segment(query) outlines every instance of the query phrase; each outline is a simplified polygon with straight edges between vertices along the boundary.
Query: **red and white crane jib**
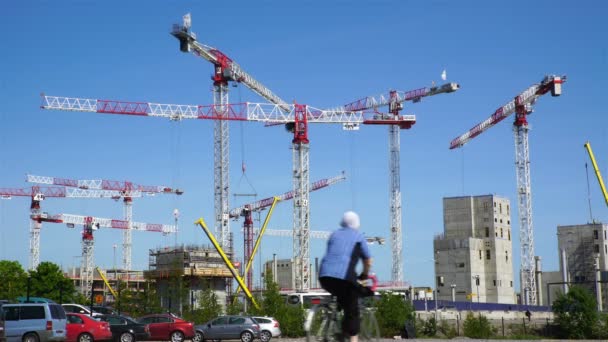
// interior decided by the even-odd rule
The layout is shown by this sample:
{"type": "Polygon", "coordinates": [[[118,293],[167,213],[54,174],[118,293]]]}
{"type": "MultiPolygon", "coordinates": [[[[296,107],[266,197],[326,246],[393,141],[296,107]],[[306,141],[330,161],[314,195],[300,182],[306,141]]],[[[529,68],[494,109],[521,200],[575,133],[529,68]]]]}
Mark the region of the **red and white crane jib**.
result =
{"type": "MultiPolygon", "coordinates": [[[[128,228],[128,222],[124,220],[120,220],[77,215],[67,214],[50,215],[45,212],[38,214],[33,214],[30,216],[32,220],[39,222],[65,223],[69,227],[74,227],[74,225],[84,225],[88,223],[92,224],[94,230],[102,227],[127,230],[128,228]]],[[[176,233],[177,229],[175,225],[152,224],[148,223],[132,222],[132,230],[159,232],[165,234],[176,233]]]]}
{"type": "Polygon", "coordinates": [[[566,81],[566,76],[562,76],[548,75],[541,82],[530,87],[505,105],[499,108],[487,119],[476,125],[467,132],[451,141],[450,145],[450,149],[459,148],[475,137],[517,111],[518,106],[522,106],[527,114],[531,112],[530,106],[535,103],[539,96],[543,95],[550,91],[553,97],[561,95],[561,84],[566,81]]]}
{"type": "MultiPolygon", "coordinates": [[[[0,196],[5,199],[9,199],[13,196],[30,197],[35,201],[43,201],[46,197],[65,198],[118,198],[122,196],[121,191],[101,190],[90,190],[77,188],[55,187],[47,187],[33,186],[30,188],[0,188],[0,196]]],[[[141,197],[142,195],[140,191],[132,191],[130,194],[131,197],[141,197]]]]}
{"type": "Polygon", "coordinates": [[[26,182],[42,184],[56,185],[87,190],[97,190],[118,191],[123,195],[131,197],[141,197],[141,195],[137,196],[130,196],[134,193],[137,194],[146,193],[150,194],[159,193],[174,193],[178,195],[183,194],[183,191],[179,189],[175,189],[165,186],[151,186],[135,184],[128,181],[119,181],[95,179],[96,180],[81,180],[42,176],[32,175],[28,174],[26,177],[26,182]]]}
{"type": "MultiPolygon", "coordinates": [[[[290,123],[295,122],[297,105],[291,104],[285,105],[266,103],[247,103],[227,104],[223,105],[224,109],[220,112],[220,105],[185,105],[119,101],[76,98],[43,95],[42,109],[131,115],[165,117],[173,120],[190,119],[232,120],[239,121],[254,121],[280,123],[290,123]]],[[[307,123],[341,123],[354,124],[365,123],[367,119],[362,111],[347,111],[343,109],[333,109],[323,110],[310,106],[306,106],[307,123]]],[[[404,116],[404,120],[411,120],[413,116],[404,116]]]]}
{"type": "MultiPolygon", "coordinates": [[[[238,218],[246,208],[250,211],[256,211],[271,206],[273,202],[275,197],[278,197],[279,201],[283,201],[291,199],[294,197],[293,191],[289,191],[281,195],[267,198],[248,204],[243,205],[230,210],[229,214],[231,218],[238,218]]],[[[310,191],[315,191],[320,189],[337,183],[346,179],[346,177],[343,172],[341,175],[330,178],[321,179],[311,184],[310,191]]]]}
{"type": "Polygon", "coordinates": [[[434,95],[441,93],[448,93],[453,92],[459,89],[459,85],[456,83],[447,83],[440,86],[426,87],[405,92],[399,91],[394,92],[394,99],[389,92],[389,94],[382,94],[378,96],[374,96],[366,97],[343,106],[343,109],[347,111],[360,111],[379,108],[380,107],[389,105],[394,100],[398,103],[407,102],[405,101],[419,102],[424,97],[434,95]]]}

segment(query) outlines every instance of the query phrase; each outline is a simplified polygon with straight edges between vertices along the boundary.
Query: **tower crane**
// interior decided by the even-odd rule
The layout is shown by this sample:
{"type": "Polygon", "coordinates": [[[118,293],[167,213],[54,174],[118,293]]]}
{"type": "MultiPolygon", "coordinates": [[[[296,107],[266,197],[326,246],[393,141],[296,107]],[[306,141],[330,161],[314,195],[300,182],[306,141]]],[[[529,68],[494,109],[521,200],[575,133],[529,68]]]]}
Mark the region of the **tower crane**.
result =
{"type": "MultiPolygon", "coordinates": [[[[278,201],[283,201],[292,199],[295,196],[293,190],[280,195],[267,198],[232,209],[229,213],[229,217],[236,219],[243,215],[244,219],[243,229],[244,233],[244,260],[250,260],[253,251],[254,231],[252,215],[253,212],[260,211],[270,206],[274,203],[276,197],[278,201]]],[[[330,186],[346,179],[343,171],[342,174],[331,178],[322,179],[315,182],[310,185],[310,192],[315,191],[330,186]]],[[[248,272],[244,277],[246,280],[246,285],[250,287],[252,284],[252,273],[248,272]]]]}
{"type": "Polygon", "coordinates": [[[398,283],[403,282],[402,239],[402,202],[400,184],[400,129],[409,129],[415,123],[399,120],[399,114],[403,107],[403,103],[409,101],[414,103],[419,102],[425,97],[446,93],[456,92],[460,86],[456,83],[448,83],[438,86],[426,87],[404,92],[391,89],[388,94],[366,97],[343,106],[344,111],[355,111],[376,110],[381,107],[388,106],[388,113],[378,113],[366,123],[388,125],[389,169],[389,194],[390,206],[389,211],[391,239],[392,260],[391,281],[398,283]]]}
{"type": "Polygon", "coordinates": [[[552,96],[560,96],[562,91],[562,83],[566,81],[566,76],[547,75],[538,83],[533,85],[518,95],[514,99],[498,109],[487,119],[476,125],[467,132],[452,140],[450,144],[450,149],[455,149],[461,147],[473,138],[487,130],[510,115],[516,113],[513,128],[515,140],[515,159],[517,183],[519,227],[520,232],[521,272],[521,289],[524,294],[524,303],[528,305],[537,305],[537,286],[535,276],[534,244],[532,212],[532,195],[530,177],[530,167],[527,116],[532,113],[534,105],[540,96],[550,92],[552,96]]]}
{"type": "MultiPolygon", "coordinates": [[[[109,190],[120,192],[120,197],[114,197],[116,200],[122,197],[124,205],[124,214],[126,222],[132,222],[132,204],[133,196],[131,196],[132,192],[143,193],[152,195],[157,193],[182,195],[183,191],[179,189],[175,189],[165,186],[152,186],[136,184],[130,181],[118,181],[97,179],[89,180],[81,180],[43,176],[32,175],[28,174],[25,181],[32,183],[55,185],[83,189],[109,190]]],[[[126,228],[123,233],[123,268],[130,271],[132,266],[131,260],[132,248],[132,232],[131,228],[126,228]]]]}
{"type": "MultiPolygon", "coordinates": [[[[112,198],[116,199],[122,196],[121,191],[107,190],[92,190],[76,188],[31,186],[31,188],[0,188],[0,195],[2,198],[9,199],[13,196],[24,197],[31,197],[30,211],[31,215],[38,215],[41,213],[40,202],[47,198],[112,198]]],[[[37,268],[40,258],[40,232],[42,227],[41,223],[31,219],[30,224],[30,245],[29,270],[33,270],[37,268]]],[[[141,197],[141,191],[132,191],[130,194],[131,197],[141,197]]]]}
{"type": "MultiPolygon", "coordinates": [[[[298,271],[296,275],[296,285],[299,290],[309,289],[308,250],[309,208],[309,152],[308,123],[342,124],[344,129],[357,130],[360,124],[368,124],[377,125],[384,121],[391,125],[399,124],[405,126],[413,124],[416,120],[414,115],[381,116],[361,111],[348,111],[344,109],[333,109],[323,110],[308,105],[296,104],[245,103],[218,105],[199,105],[165,104],[146,102],[133,102],[43,95],[41,108],[48,110],[59,110],[142,116],[163,117],[171,120],[194,119],[229,121],[252,121],[290,125],[294,136],[292,140],[293,162],[294,226],[294,257],[298,271]]],[[[227,211],[225,217],[230,218],[227,211]]],[[[225,229],[228,225],[222,224],[225,229]]]]}
{"type": "Polygon", "coordinates": [[[50,215],[47,213],[31,214],[32,221],[38,222],[65,223],[68,227],[72,228],[76,225],[83,225],[82,238],[82,252],[80,278],[81,293],[87,298],[91,296],[94,270],[94,239],[93,232],[100,228],[112,228],[126,230],[135,230],[155,232],[159,232],[164,234],[175,233],[177,230],[175,226],[169,225],[143,223],[120,220],[66,214],[50,215]]]}
{"type": "MultiPolygon", "coordinates": [[[[191,24],[191,18],[189,13],[184,16],[183,25],[174,24],[171,34],[180,41],[180,51],[187,53],[191,52],[214,65],[213,82],[213,100],[218,116],[223,117],[229,115],[226,105],[229,103],[228,82],[236,82],[241,83],[266,100],[272,103],[281,105],[282,109],[287,110],[286,102],[276,95],[269,89],[246,72],[234,61],[218,49],[198,42],[195,33],[190,30],[191,24]]],[[[222,248],[228,248],[228,238],[230,231],[228,214],[229,208],[229,126],[227,121],[219,120],[214,122],[214,175],[215,227],[216,233],[219,233],[219,243],[222,248]]]]}

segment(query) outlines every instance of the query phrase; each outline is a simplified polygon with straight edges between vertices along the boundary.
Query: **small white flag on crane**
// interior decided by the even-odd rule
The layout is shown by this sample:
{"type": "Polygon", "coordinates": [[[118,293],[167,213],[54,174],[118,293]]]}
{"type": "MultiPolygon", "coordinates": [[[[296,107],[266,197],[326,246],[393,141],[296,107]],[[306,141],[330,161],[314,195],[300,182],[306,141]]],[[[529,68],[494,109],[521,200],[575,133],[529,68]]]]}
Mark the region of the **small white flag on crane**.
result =
{"type": "Polygon", "coordinates": [[[190,29],[191,25],[191,15],[192,14],[188,13],[187,14],[183,16],[183,25],[185,29],[190,29]]]}
{"type": "Polygon", "coordinates": [[[446,69],[444,69],[441,75],[442,80],[445,81],[447,78],[447,73],[446,69]]]}

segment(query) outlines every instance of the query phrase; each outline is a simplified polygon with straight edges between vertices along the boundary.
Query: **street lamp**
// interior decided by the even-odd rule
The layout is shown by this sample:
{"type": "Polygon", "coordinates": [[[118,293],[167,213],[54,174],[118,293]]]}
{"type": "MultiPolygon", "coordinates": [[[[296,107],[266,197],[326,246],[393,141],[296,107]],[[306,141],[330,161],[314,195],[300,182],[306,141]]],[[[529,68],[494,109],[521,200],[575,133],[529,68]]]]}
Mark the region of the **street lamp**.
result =
{"type": "Polygon", "coordinates": [[[472,276],[474,277],[472,278],[476,280],[477,292],[478,304],[480,301],[480,297],[479,299],[480,295],[479,290],[480,280],[480,276],[478,275],[474,275],[476,276],[472,276]]]}

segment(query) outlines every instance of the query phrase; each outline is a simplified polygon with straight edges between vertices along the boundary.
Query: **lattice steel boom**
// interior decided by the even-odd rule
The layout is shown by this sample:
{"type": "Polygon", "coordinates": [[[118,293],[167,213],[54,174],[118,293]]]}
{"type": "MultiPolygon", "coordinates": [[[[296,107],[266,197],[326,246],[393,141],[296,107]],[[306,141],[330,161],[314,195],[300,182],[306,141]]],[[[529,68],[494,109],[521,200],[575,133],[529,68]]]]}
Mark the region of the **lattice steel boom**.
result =
{"type": "Polygon", "coordinates": [[[530,305],[537,305],[538,301],[537,294],[538,290],[536,282],[532,207],[532,196],[530,174],[530,165],[528,135],[529,128],[526,117],[532,112],[532,106],[539,97],[550,91],[553,97],[561,95],[561,84],[566,81],[566,76],[547,75],[539,84],[534,84],[505,105],[497,109],[489,118],[475,126],[467,132],[452,140],[450,144],[450,149],[459,148],[472,139],[512,114],[516,114],[513,128],[515,143],[515,158],[517,185],[521,257],[521,273],[522,281],[521,288],[524,303],[530,305]]]}

